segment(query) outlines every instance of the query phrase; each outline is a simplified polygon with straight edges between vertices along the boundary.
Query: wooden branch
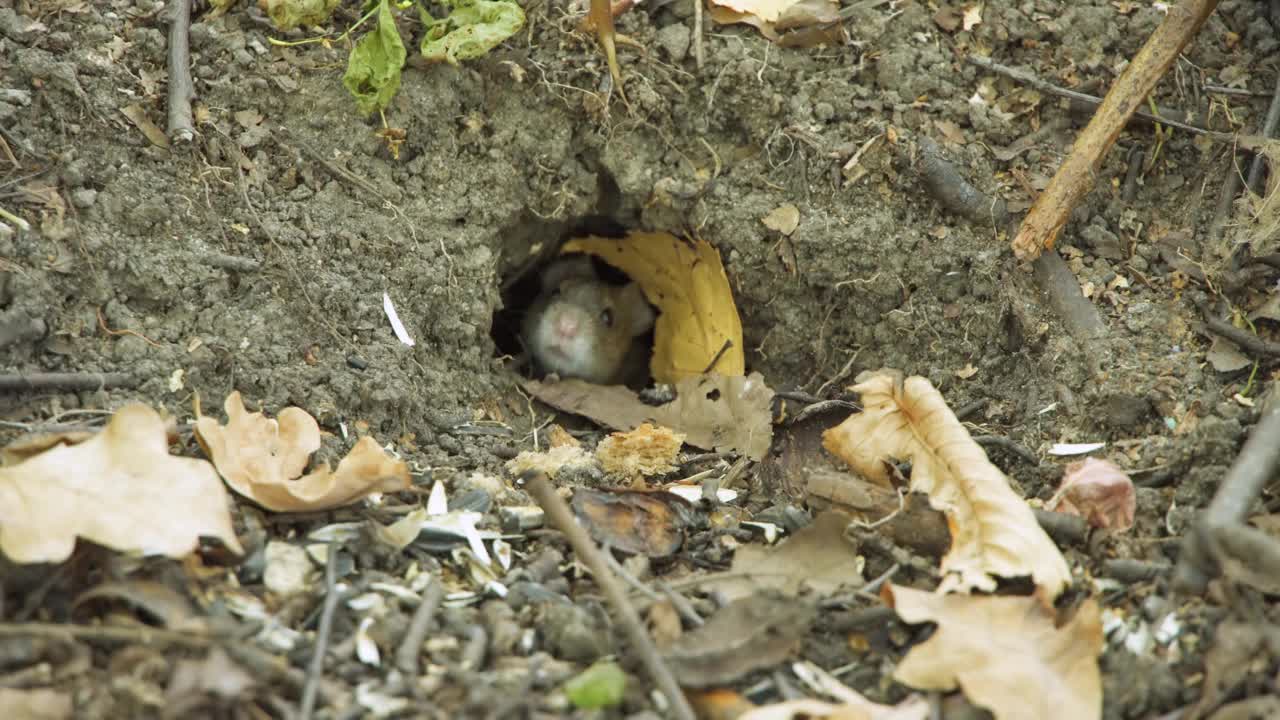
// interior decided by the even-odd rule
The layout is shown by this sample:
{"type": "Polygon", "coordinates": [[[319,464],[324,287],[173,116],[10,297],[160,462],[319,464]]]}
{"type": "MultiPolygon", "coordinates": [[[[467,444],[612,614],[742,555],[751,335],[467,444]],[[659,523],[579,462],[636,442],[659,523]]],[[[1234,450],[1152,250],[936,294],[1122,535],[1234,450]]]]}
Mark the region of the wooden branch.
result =
{"type": "Polygon", "coordinates": [[[1109,91],[1089,124],[1077,139],[1071,152],[1025,218],[1012,244],[1015,255],[1025,261],[1035,260],[1045,249],[1051,249],[1075,206],[1093,186],[1103,159],[1131,117],[1216,7],[1218,0],[1183,0],[1169,9],[1165,19],[1152,34],[1109,91]]]}
{"type": "Polygon", "coordinates": [[[168,43],[168,136],[174,143],[190,143],[194,137],[193,114],[191,104],[193,93],[193,83],[190,70],[189,36],[191,0],[178,0],[172,4],[172,15],[168,43]]]}

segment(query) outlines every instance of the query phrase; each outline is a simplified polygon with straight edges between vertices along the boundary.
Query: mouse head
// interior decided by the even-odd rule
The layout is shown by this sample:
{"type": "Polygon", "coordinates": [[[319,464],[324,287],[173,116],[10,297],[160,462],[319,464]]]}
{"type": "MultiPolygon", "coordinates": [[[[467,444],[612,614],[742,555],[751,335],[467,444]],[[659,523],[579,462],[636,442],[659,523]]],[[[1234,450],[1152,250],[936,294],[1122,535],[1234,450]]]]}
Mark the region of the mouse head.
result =
{"type": "Polygon", "coordinates": [[[598,277],[588,257],[577,256],[561,259],[543,272],[543,292],[526,319],[524,335],[527,343],[541,367],[564,377],[576,377],[598,383],[609,383],[617,380],[636,336],[643,334],[653,326],[654,313],[635,282],[622,286],[609,285],[598,277]]]}

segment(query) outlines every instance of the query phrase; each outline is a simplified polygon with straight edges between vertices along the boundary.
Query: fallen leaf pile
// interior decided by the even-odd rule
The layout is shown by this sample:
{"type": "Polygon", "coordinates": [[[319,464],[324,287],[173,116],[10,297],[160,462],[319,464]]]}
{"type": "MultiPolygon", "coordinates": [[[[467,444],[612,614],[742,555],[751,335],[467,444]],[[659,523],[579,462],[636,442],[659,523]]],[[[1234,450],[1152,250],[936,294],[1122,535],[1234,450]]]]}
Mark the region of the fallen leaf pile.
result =
{"type": "Polygon", "coordinates": [[[1048,601],[1057,597],[1070,581],[1070,570],[1058,549],[1039,525],[1030,507],[1010,488],[1008,479],[995,467],[950,410],[939,392],[923,377],[902,378],[897,372],[872,373],[853,388],[861,395],[865,409],[824,434],[824,446],[870,480],[890,485],[886,460],[907,461],[912,463],[911,490],[927,494],[933,507],[946,515],[953,540],[950,550],[940,563],[947,574],[939,591],[996,590],[996,578],[1031,577],[1048,601]]]}
{"type": "Polygon", "coordinates": [[[196,437],[226,482],[237,492],[271,510],[280,511],[313,511],[348,505],[372,493],[401,491],[410,485],[408,465],[387,455],[372,437],[362,437],[334,471],[324,462],[309,474],[303,475],[311,456],[320,446],[320,431],[315,419],[299,408],[289,407],[280,412],[277,420],[267,418],[261,413],[248,413],[238,392],[232,392],[224,403],[229,422],[224,426],[208,416],[199,417],[196,424],[196,437]]]}
{"type": "MultiPolygon", "coordinates": [[[[854,390],[860,394],[865,409],[824,434],[824,446],[867,479],[892,487],[895,463],[911,463],[910,490],[925,493],[933,507],[945,514],[952,546],[940,563],[946,575],[935,594],[887,584],[882,595],[906,623],[936,623],[938,628],[927,641],[912,648],[895,673],[895,679],[913,688],[948,691],[960,688],[971,701],[990,710],[997,719],[1057,717],[1101,718],[1102,692],[1097,658],[1103,647],[1100,610],[1095,600],[1086,601],[1067,624],[1060,623],[1051,603],[1071,581],[1070,570],[1061,553],[1038,524],[1030,507],[1010,487],[1009,481],[988,459],[947,405],[938,391],[923,377],[904,378],[894,370],[863,374],[854,390]],[[972,591],[995,592],[998,578],[1030,577],[1038,588],[1032,597],[968,595],[972,591]]],[[[1110,522],[1123,523],[1123,491],[1110,468],[1090,465],[1082,480],[1063,484],[1080,489],[1074,498],[1101,498],[1110,522]]]]}
{"type": "Polygon", "coordinates": [[[213,467],[207,461],[169,455],[165,421],[153,409],[137,403],[120,409],[101,432],[75,445],[56,444],[15,464],[0,469],[0,552],[19,563],[60,562],[71,556],[77,536],[123,552],[181,557],[195,550],[200,537],[217,538],[232,551],[243,552],[232,527],[228,506],[229,498],[213,467]]]}
{"type": "Polygon", "coordinates": [[[621,239],[590,237],[575,239],[565,245],[562,252],[590,254],[623,271],[642,288],[646,297],[660,312],[656,322],[654,352],[650,367],[653,376],[659,383],[671,383],[712,372],[730,376],[742,376],[745,369],[741,322],[728,280],[717,250],[705,240],[686,241],[667,233],[633,233],[621,239]]]}

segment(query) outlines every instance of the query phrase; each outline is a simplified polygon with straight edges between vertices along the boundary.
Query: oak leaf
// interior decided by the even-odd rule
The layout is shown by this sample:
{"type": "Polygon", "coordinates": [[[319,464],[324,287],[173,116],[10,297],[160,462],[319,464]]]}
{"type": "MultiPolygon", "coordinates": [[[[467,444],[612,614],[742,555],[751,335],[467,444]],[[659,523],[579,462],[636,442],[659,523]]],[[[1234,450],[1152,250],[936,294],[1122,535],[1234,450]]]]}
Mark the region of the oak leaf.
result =
{"type": "Polygon", "coordinates": [[[309,474],[303,475],[312,453],[320,448],[320,431],[315,419],[299,408],[292,407],[282,410],[277,419],[268,419],[261,413],[248,413],[238,391],[229,394],[224,405],[229,420],[225,426],[207,415],[197,419],[196,437],[219,473],[235,491],[269,509],[277,511],[315,511],[347,505],[373,493],[403,490],[410,485],[408,465],[387,455],[374,439],[367,436],[360,439],[333,471],[325,461],[309,474]]]}
{"type": "Polygon", "coordinates": [[[633,232],[621,239],[586,237],[572,240],[563,247],[564,253],[579,252],[594,255],[624,272],[640,285],[646,297],[661,312],[655,323],[655,345],[650,369],[657,382],[670,383],[711,372],[729,376],[742,376],[745,370],[741,322],[719,253],[711,244],[703,240],[686,241],[668,233],[633,232]]]}
{"type": "Polygon", "coordinates": [[[953,543],[940,565],[947,574],[938,591],[995,590],[995,577],[1030,576],[1048,600],[1055,598],[1070,581],[1070,571],[1064,558],[1038,524],[1030,507],[1010,488],[1008,478],[990,462],[927,378],[918,377],[902,378],[895,370],[864,374],[853,390],[861,394],[864,410],[824,433],[824,447],[871,481],[891,485],[886,461],[911,461],[911,490],[926,493],[933,507],[945,514],[953,543]]]}
{"type": "Polygon", "coordinates": [[[990,710],[997,720],[1031,720],[1039,718],[1069,718],[1084,720],[1101,717],[1102,690],[1097,658],[1103,647],[1101,612],[1095,600],[1087,600],[1069,621],[1059,627],[1053,610],[1034,597],[943,595],[887,584],[882,593],[899,616],[908,623],[936,622],[937,630],[923,643],[913,648],[897,667],[893,678],[916,689],[951,691],[959,687],[972,702],[990,710]]]}
{"type": "Polygon", "coordinates": [[[71,556],[77,536],[123,552],[182,557],[196,549],[199,537],[215,537],[237,553],[243,552],[232,528],[227,494],[212,466],[204,460],[169,455],[165,421],[146,405],[135,404],[119,409],[101,432],[75,445],[60,444],[0,470],[0,552],[19,563],[59,562],[71,556]]]}

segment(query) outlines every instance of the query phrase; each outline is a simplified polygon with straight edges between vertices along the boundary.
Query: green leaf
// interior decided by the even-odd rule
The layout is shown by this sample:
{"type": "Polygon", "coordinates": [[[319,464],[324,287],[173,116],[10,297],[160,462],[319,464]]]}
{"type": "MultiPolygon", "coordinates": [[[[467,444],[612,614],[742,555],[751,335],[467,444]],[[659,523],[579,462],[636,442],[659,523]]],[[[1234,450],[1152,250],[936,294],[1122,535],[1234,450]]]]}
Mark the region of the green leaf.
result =
{"type": "Polygon", "coordinates": [[[343,79],[343,84],[354,97],[360,111],[365,114],[385,109],[400,87],[401,70],[406,58],[406,50],[395,23],[389,0],[379,0],[377,27],[360,38],[349,57],[348,67],[343,79]]]}
{"type": "MultiPolygon", "coordinates": [[[[278,29],[287,30],[303,25],[320,25],[328,19],[339,0],[265,0],[265,11],[278,29]]],[[[214,7],[228,6],[235,0],[211,0],[214,7]]]]}
{"type": "Polygon", "coordinates": [[[592,709],[617,705],[622,701],[626,683],[626,673],[614,662],[598,662],[567,682],[564,689],[569,700],[579,709],[592,709]]]}
{"type": "Polygon", "coordinates": [[[520,30],[526,21],[523,11],[516,3],[501,0],[443,0],[443,4],[452,8],[448,16],[437,20],[420,5],[420,13],[427,30],[421,44],[421,53],[427,60],[448,62],[455,65],[460,61],[478,58],[520,30]]]}

